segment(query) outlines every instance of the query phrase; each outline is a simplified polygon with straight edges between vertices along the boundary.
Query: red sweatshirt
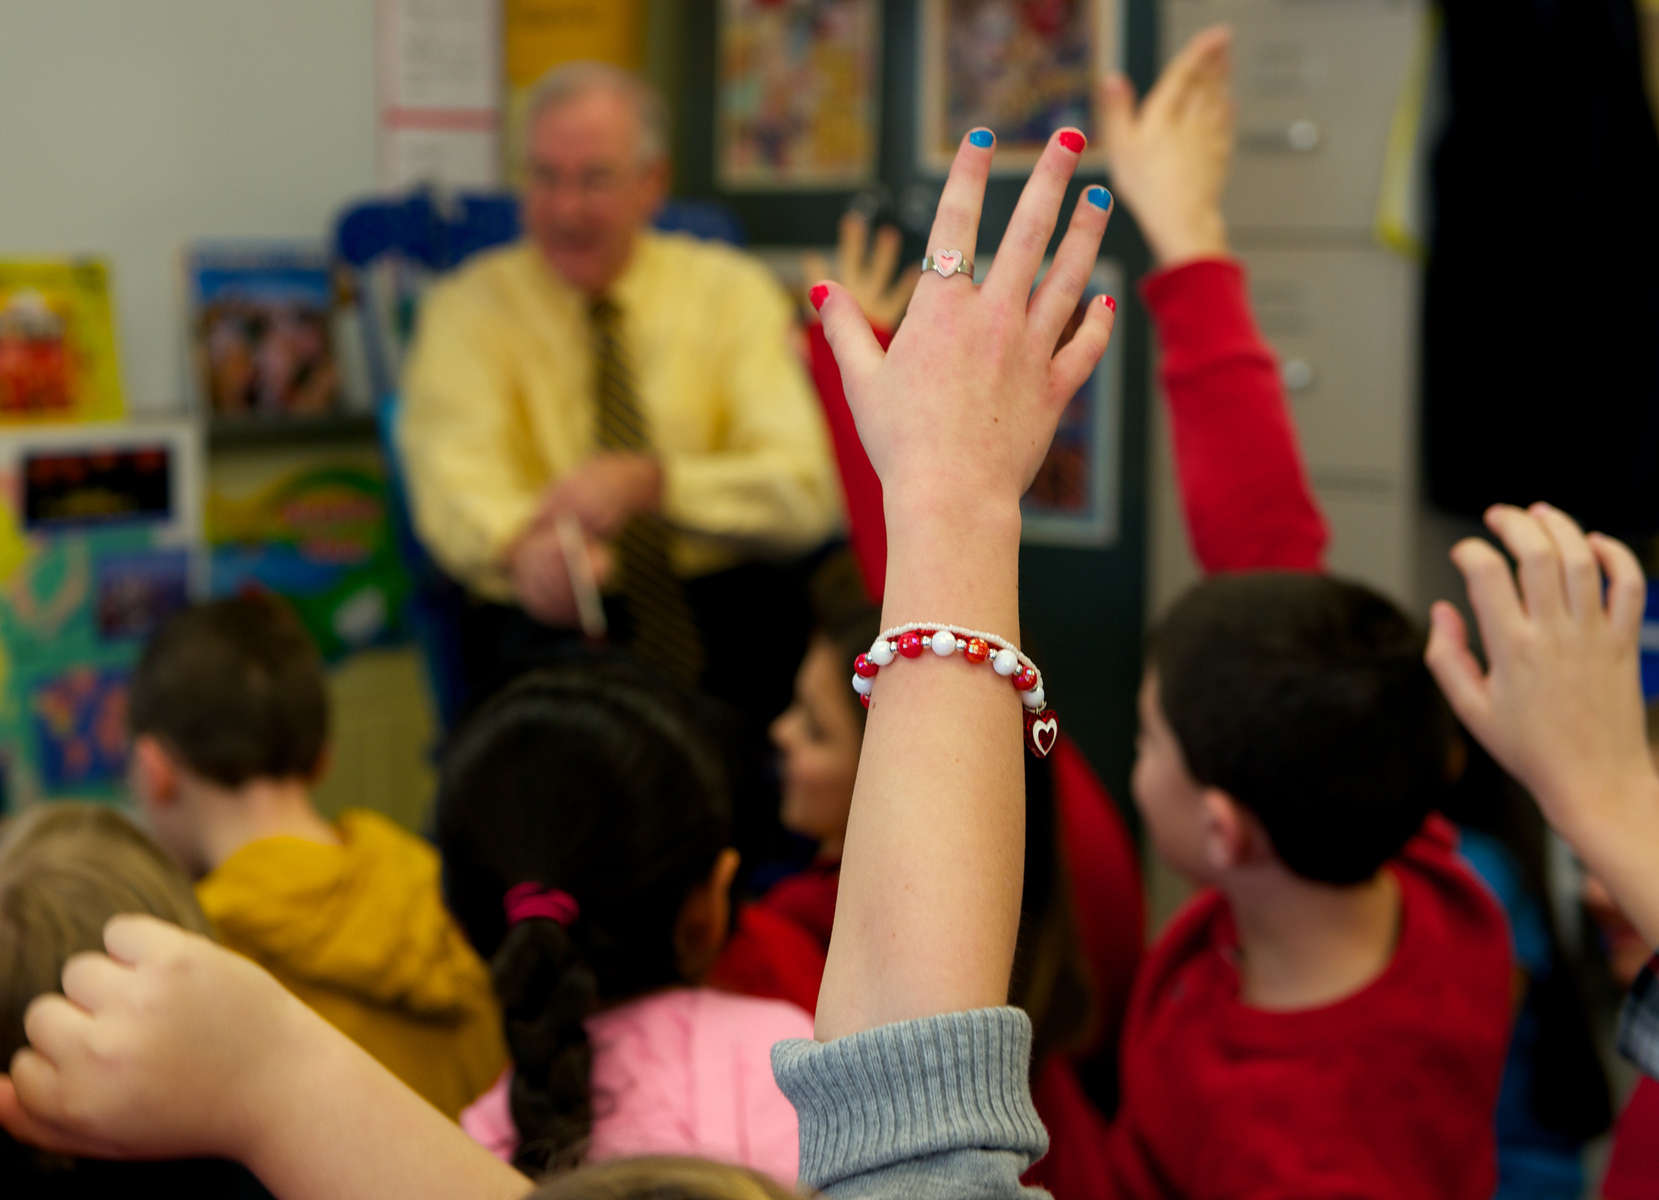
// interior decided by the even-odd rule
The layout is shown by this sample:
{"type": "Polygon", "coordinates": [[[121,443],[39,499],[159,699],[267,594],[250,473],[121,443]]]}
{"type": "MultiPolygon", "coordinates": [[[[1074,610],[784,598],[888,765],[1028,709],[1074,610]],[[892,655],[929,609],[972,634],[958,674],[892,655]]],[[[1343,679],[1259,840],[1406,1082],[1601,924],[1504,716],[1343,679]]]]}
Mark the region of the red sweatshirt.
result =
{"type": "Polygon", "coordinates": [[[1123,1041],[1123,1102],[1104,1153],[1115,1196],[1148,1200],[1287,1200],[1312,1196],[1356,1200],[1490,1200],[1497,1182],[1492,1118],[1509,1039],[1511,968],[1505,917],[1493,898],[1457,858],[1453,827],[1434,816],[1390,868],[1401,886],[1401,922],[1397,947],[1382,975],[1361,990],[1326,1007],[1280,1013],[1253,1008],[1241,1001],[1236,931],[1226,899],[1212,889],[1191,900],[1149,953],[1137,982],[1123,1041]]]}
{"type": "Polygon", "coordinates": [[[1602,1200],[1652,1200],[1659,1195],[1659,1080],[1643,1077],[1638,1082],[1616,1125],[1612,1151],[1601,1188],[1602,1200]]]}

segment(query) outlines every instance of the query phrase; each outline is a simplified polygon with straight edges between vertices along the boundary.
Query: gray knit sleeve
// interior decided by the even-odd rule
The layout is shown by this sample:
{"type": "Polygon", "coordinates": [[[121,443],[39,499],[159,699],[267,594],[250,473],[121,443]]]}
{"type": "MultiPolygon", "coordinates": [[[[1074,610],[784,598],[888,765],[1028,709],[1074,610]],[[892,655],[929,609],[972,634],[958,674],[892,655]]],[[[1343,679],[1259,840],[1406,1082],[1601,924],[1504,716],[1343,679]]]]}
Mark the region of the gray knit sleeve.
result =
{"type": "Polygon", "coordinates": [[[1020,1186],[1019,1175],[1047,1150],[1047,1135],[1030,1097],[1031,1025],[1026,1013],[1013,1007],[952,1013],[881,1027],[823,1044],[797,1039],[776,1044],[771,1057],[778,1084],[797,1109],[800,1131],[800,1182],[838,1200],[901,1196],[909,1200],[1032,1197],[1046,1194],[1020,1186]]]}

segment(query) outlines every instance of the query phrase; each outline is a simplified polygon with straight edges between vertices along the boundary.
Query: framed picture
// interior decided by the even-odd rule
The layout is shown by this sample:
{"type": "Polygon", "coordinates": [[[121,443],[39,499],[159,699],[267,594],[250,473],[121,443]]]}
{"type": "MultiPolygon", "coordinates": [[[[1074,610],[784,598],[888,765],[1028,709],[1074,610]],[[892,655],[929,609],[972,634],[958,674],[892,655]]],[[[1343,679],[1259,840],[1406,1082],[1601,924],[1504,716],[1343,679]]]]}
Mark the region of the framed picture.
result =
{"type": "Polygon", "coordinates": [[[992,173],[1024,173],[1033,164],[1055,129],[1068,125],[1099,129],[1096,84],[1119,63],[1120,15],[1117,0],[922,0],[918,79],[920,126],[918,157],[922,172],[946,173],[964,133],[979,125],[994,130],[999,140],[992,173]]]}
{"type": "Polygon", "coordinates": [[[881,6],[879,0],[721,0],[717,58],[716,180],[728,190],[814,190],[858,188],[872,181],[876,174],[879,115],[881,6]]]}
{"type": "MultiPolygon", "coordinates": [[[[1118,532],[1120,448],[1121,440],[1120,371],[1115,339],[1094,371],[1065,408],[1048,454],[1022,504],[1023,541],[1029,544],[1104,547],[1115,541],[1118,532]]],[[[1085,305],[1101,294],[1122,295],[1122,273],[1114,263],[1102,262],[1096,266],[1084,299],[1085,305]]]]}

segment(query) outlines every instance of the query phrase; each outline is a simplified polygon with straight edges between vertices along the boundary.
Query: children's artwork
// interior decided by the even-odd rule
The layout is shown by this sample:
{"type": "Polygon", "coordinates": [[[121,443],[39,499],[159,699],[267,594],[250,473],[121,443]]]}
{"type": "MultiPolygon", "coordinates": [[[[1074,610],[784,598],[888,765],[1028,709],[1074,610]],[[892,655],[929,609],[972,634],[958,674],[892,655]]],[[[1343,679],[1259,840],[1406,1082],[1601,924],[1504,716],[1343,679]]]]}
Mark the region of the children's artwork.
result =
{"type": "MultiPolygon", "coordinates": [[[[1034,544],[1102,546],[1111,543],[1117,535],[1119,494],[1118,477],[1120,422],[1117,357],[1110,346],[1093,373],[1064,409],[1051,447],[1022,503],[1023,541],[1034,544]]],[[[1117,295],[1122,276],[1113,264],[1101,263],[1093,273],[1083,304],[1091,303],[1101,294],[1117,295]]],[[[1082,305],[1062,338],[1068,339],[1082,319],[1082,305]]]]}
{"type": "Polygon", "coordinates": [[[135,444],[130,442],[117,446],[102,444],[23,451],[22,457],[22,514],[25,527],[31,530],[56,530],[137,522],[144,524],[169,521],[173,513],[172,451],[165,442],[135,444]]]}
{"type": "Polygon", "coordinates": [[[209,411],[216,416],[277,418],[326,414],[338,409],[341,376],[331,336],[335,294],[331,263],[322,247],[277,243],[199,245],[188,253],[187,270],[193,308],[193,350],[199,383],[209,411]]]}
{"type": "Polygon", "coordinates": [[[200,433],[187,423],[29,428],[0,439],[0,767],[5,773],[6,803],[22,804],[59,799],[109,800],[118,797],[124,771],[127,680],[146,636],[190,599],[200,512],[200,433]]]}
{"type": "Polygon", "coordinates": [[[942,173],[948,169],[963,135],[974,126],[987,126],[998,135],[993,173],[1026,173],[1056,129],[1069,124],[1087,130],[1100,128],[1094,90],[1109,68],[1117,66],[1119,21],[1116,0],[923,0],[920,46],[921,129],[919,152],[922,170],[942,173]]]}
{"type": "Polygon", "coordinates": [[[107,266],[99,259],[41,259],[37,260],[0,260],[0,423],[26,421],[52,423],[119,420],[124,412],[107,266]]]}
{"type": "Polygon", "coordinates": [[[790,189],[853,188],[869,182],[875,175],[878,121],[880,10],[879,0],[721,0],[718,55],[717,178],[728,189],[790,189]]]}
{"type": "Polygon", "coordinates": [[[31,723],[36,740],[38,770],[45,787],[52,792],[71,793],[118,784],[124,776],[127,753],[127,718],[130,670],[77,666],[33,686],[28,698],[31,723]]]}
{"type": "Polygon", "coordinates": [[[95,563],[95,614],[99,637],[107,641],[148,638],[171,616],[189,604],[191,585],[191,556],[186,549],[160,548],[107,553],[95,563]]]}
{"type": "Polygon", "coordinates": [[[376,454],[329,451],[298,467],[290,462],[257,479],[240,469],[233,480],[210,479],[207,538],[210,546],[210,592],[218,597],[255,590],[279,594],[291,604],[326,658],[333,660],[362,647],[394,641],[405,635],[410,584],[393,538],[385,472],[376,454]]]}

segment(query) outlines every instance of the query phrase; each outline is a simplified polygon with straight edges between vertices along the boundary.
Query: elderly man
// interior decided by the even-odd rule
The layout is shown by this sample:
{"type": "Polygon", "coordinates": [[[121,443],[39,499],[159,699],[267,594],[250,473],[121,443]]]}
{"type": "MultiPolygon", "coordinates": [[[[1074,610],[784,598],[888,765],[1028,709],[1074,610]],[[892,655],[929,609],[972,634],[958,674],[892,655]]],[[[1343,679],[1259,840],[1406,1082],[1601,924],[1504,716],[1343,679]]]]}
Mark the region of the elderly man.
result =
{"type": "MultiPolygon", "coordinates": [[[[797,556],[827,540],[840,525],[839,497],[820,410],[791,342],[792,309],[762,266],[731,248],[647,229],[667,190],[664,120],[660,99],[632,75],[597,63],[556,68],[537,86],[529,112],[523,242],[476,258],[429,293],[408,364],[400,435],[417,529],[434,558],[474,596],[463,638],[470,690],[482,693],[576,639],[583,576],[590,569],[604,589],[612,641],[628,646],[648,665],[690,683],[711,682],[710,652],[742,644],[743,660],[727,659],[721,674],[729,682],[750,669],[750,655],[778,655],[777,624],[799,625],[804,602],[765,561],[797,556]]],[[[782,706],[782,694],[760,698],[760,709],[782,706]]],[[[775,668],[761,690],[778,691],[775,668]]]]}

